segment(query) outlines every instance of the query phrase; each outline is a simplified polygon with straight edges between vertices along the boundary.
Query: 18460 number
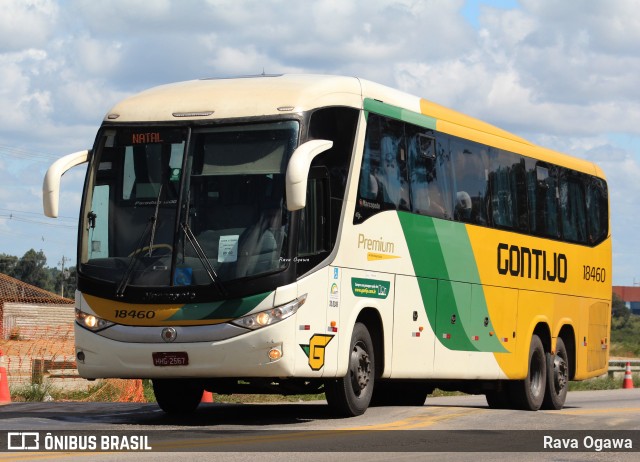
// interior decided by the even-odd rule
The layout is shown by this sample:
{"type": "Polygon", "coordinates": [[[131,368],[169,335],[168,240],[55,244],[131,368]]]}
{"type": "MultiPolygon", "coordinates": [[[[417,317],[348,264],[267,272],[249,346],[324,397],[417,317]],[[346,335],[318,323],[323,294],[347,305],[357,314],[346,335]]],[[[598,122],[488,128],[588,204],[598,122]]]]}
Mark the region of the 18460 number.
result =
{"type": "Polygon", "coordinates": [[[605,268],[586,265],[583,265],[583,279],[589,281],[602,282],[606,282],[606,270],[605,268]]]}
{"type": "Polygon", "coordinates": [[[149,310],[127,310],[121,309],[123,310],[115,310],[115,318],[143,319],[153,319],[156,315],[155,311],[149,310]]]}

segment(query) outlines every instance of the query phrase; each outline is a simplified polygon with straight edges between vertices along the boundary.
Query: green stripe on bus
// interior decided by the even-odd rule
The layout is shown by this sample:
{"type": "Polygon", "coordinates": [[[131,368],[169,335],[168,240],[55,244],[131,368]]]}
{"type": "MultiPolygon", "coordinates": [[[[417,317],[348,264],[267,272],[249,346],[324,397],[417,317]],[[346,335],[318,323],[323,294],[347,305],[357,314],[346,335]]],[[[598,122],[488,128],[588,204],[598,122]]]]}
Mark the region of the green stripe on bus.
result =
{"type": "Polygon", "coordinates": [[[187,304],[166,321],[186,321],[205,320],[228,319],[234,319],[245,315],[259,305],[271,292],[264,293],[237,299],[226,300],[208,303],[199,303],[187,304]]]}
{"type": "Polygon", "coordinates": [[[399,218],[407,244],[429,322],[440,343],[447,348],[454,350],[470,351],[503,352],[507,351],[496,337],[489,334],[493,329],[489,314],[471,244],[464,224],[398,211],[399,218]],[[484,325],[485,317],[488,322],[484,325]]]}
{"type": "Polygon", "coordinates": [[[364,103],[364,110],[367,112],[372,112],[406,122],[434,130],[436,129],[436,119],[432,117],[427,116],[391,105],[369,98],[365,98],[364,103]]]}

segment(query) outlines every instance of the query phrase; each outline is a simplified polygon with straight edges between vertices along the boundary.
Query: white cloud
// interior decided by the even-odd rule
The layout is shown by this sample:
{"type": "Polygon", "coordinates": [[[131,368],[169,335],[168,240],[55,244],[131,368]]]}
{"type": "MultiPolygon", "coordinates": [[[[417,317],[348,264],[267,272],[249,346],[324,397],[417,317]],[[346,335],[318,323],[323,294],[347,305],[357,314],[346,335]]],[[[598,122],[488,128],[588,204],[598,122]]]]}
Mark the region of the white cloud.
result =
{"type": "Polygon", "coordinates": [[[0,53],[16,51],[45,46],[48,38],[54,33],[58,12],[58,5],[52,0],[2,0],[2,14],[0,14],[0,53]]]}
{"type": "Polygon", "coordinates": [[[2,84],[0,88],[0,105],[3,109],[0,113],[0,124],[4,130],[23,130],[35,122],[43,122],[52,111],[50,92],[43,88],[38,88],[32,84],[37,75],[36,69],[47,57],[45,52],[32,49],[28,49],[24,51],[0,54],[0,80],[2,84]]]}

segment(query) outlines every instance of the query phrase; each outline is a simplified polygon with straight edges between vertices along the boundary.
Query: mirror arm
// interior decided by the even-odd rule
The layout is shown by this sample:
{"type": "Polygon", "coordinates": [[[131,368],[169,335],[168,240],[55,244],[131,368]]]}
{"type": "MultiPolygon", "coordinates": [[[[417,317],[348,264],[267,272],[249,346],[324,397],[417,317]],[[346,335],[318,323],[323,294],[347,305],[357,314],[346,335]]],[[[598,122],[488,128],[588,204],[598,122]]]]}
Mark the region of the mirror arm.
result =
{"type": "Polygon", "coordinates": [[[306,193],[308,176],[311,163],[316,156],[329,149],[333,146],[333,142],[328,140],[311,140],[299,146],[294,152],[288,164],[286,175],[286,187],[287,209],[293,211],[304,208],[306,204],[306,193]]]}
{"type": "Polygon", "coordinates": [[[43,182],[43,204],[44,214],[49,217],[54,218],[58,217],[59,201],[60,181],[63,174],[70,169],[87,161],[89,156],[89,150],[82,151],[67,155],[54,162],[48,169],[43,182]]]}

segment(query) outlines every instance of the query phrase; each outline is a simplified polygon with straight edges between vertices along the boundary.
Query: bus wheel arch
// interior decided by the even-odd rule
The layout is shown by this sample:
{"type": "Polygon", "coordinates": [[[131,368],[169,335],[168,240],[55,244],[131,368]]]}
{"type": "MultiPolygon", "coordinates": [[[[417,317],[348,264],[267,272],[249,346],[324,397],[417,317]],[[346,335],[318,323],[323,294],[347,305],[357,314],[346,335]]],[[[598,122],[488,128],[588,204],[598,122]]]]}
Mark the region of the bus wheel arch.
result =
{"type": "Polygon", "coordinates": [[[374,353],[376,365],[375,376],[376,379],[382,375],[385,366],[384,357],[384,336],[382,320],[378,311],[373,308],[365,308],[357,315],[356,323],[362,323],[367,327],[373,343],[374,353]]]}
{"type": "Polygon", "coordinates": [[[575,378],[577,362],[576,353],[576,341],[575,332],[573,326],[566,324],[561,329],[558,335],[558,338],[562,339],[562,340],[567,351],[568,362],[569,368],[569,380],[573,380],[575,378]]]}

